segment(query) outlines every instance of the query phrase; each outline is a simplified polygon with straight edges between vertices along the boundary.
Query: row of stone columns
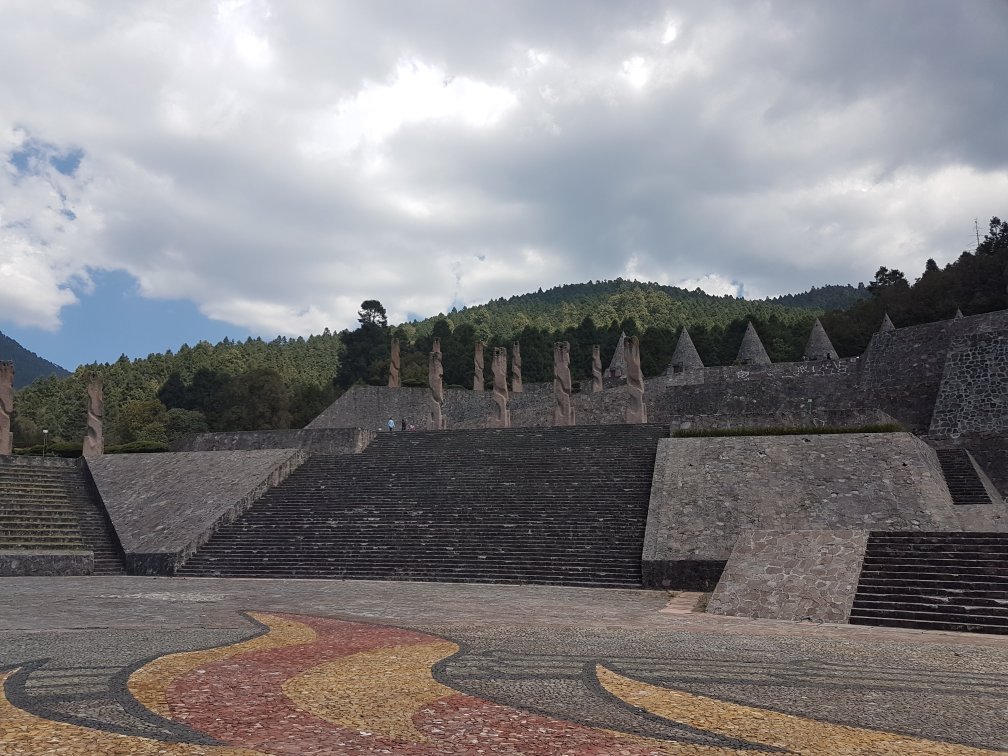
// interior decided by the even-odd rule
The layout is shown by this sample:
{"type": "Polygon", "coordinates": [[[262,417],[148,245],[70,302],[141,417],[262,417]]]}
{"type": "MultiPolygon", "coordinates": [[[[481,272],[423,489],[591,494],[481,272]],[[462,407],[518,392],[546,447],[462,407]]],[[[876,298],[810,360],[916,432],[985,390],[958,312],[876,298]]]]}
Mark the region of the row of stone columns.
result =
{"type": "MultiPolygon", "coordinates": [[[[103,383],[100,375],[94,374],[90,379],[87,389],[88,400],[87,411],[87,429],[83,444],[83,456],[90,457],[101,455],[104,451],[103,430],[104,405],[103,400],[103,383]]],[[[13,407],[13,387],[15,372],[13,362],[4,361],[0,363],[0,455],[13,455],[13,434],[11,430],[13,407]]]]}
{"type": "MultiPolygon", "coordinates": [[[[509,393],[507,379],[507,348],[495,346],[492,364],[494,413],[489,422],[490,427],[506,428],[512,426],[509,408],[510,393],[522,393],[520,344],[514,343],[511,351],[512,359],[511,363],[512,381],[509,393]]],[[[572,382],[570,370],[570,342],[555,342],[554,347],[553,426],[574,426],[576,420],[572,397],[572,382]]],[[[628,400],[625,416],[626,423],[647,423],[643,376],[640,365],[639,340],[635,337],[621,339],[624,352],[623,361],[626,367],[628,400]]],[[[442,355],[439,339],[435,338],[429,356],[428,373],[429,395],[429,429],[439,430],[447,427],[447,419],[444,413],[444,393],[442,355]]],[[[486,345],[479,341],[475,346],[473,390],[483,391],[483,351],[486,345]]],[[[396,388],[400,386],[399,340],[393,339],[388,387],[396,388]]],[[[603,390],[600,346],[593,345],[592,391],[597,394],[603,390]]]]}

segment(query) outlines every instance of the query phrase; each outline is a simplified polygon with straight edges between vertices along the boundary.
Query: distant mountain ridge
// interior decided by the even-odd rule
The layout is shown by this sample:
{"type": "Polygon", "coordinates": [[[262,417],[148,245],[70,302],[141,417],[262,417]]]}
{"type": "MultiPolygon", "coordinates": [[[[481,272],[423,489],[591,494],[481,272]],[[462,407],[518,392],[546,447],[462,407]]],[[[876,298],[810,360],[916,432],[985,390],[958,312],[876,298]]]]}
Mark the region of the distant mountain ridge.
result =
{"type": "Polygon", "coordinates": [[[814,287],[805,292],[764,299],[742,299],[727,295],[722,296],[710,295],[698,288],[691,290],[650,282],[641,282],[618,278],[613,280],[594,281],[564,285],[461,308],[410,323],[418,336],[429,335],[434,324],[441,319],[448,319],[454,327],[467,323],[487,335],[506,336],[520,331],[527,326],[551,329],[573,328],[589,317],[599,328],[631,318],[641,327],[678,327],[684,324],[726,325],[735,319],[774,315],[787,318],[795,311],[817,315],[830,310],[845,309],[868,297],[870,292],[863,286],[837,285],[814,287]]]}
{"type": "Polygon", "coordinates": [[[28,385],[40,377],[55,375],[60,378],[70,375],[69,371],[58,365],[37,355],[6,335],[0,332],[0,360],[14,362],[15,376],[14,388],[21,388],[28,385]]]}

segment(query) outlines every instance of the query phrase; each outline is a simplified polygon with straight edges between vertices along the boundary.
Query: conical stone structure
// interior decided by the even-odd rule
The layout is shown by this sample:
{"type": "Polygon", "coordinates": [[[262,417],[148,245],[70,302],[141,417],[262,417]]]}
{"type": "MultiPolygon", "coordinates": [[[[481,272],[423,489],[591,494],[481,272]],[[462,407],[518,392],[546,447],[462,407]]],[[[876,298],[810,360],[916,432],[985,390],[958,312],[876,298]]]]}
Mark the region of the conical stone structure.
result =
{"type": "Polygon", "coordinates": [[[962,319],[964,316],[961,310],[958,306],[955,314],[954,319],[962,319]]]}
{"type": "Polygon", "coordinates": [[[890,332],[896,330],[896,329],[890,318],[886,312],[878,332],[883,333],[890,332]]]}
{"type": "Polygon", "coordinates": [[[809,361],[820,360],[837,360],[838,356],[818,317],[813,326],[804,354],[804,359],[809,361]]]}
{"type": "Polygon", "coordinates": [[[747,365],[770,365],[771,361],[754,327],[750,321],[747,326],[736,360],[736,364],[747,365]]]}
{"type": "Polygon", "coordinates": [[[704,365],[686,327],[683,327],[671,360],[670,366],[666,371],[666,376],[686,371],[703,369],[704,365]]]}
{"type": "Polygon", "coordinates": [[[616,347],[615,352],[611,362],[605,373],[605,377],[616,378],[622,378],[626,376],[625,349],[626,334],[622,332],[616,347]]]}

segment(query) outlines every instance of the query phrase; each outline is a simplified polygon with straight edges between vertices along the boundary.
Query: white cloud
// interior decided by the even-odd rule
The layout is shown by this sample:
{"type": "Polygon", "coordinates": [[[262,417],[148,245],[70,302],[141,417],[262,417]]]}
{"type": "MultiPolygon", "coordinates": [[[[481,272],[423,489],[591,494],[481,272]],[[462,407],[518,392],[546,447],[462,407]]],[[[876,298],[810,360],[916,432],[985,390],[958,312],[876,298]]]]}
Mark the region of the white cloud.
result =
{"type": "Polygon", "coordinates": [[[973,219],[1008,214],[1008,159],[1003,148],[1006,70],[1003,5],[900,0],[863,9],[712,2],[676,10],[602,2],[576,14],[561,3],[448,4],[423,8],[406,4],[267,3],[263,0],[75,5],[72,14],[19,0],[5,4],[0,36],[0,125],[0,185],[0,284],[4,293],[3,321],[58,328],[61,309],[87,293],[93,270],[125,270],[137,279],[141,296],[191,299],[205,314],[266,335],[353,327],[360,300],[381,298],[394,319],[568,282],[630,275],[726,295],[772,295],[828,283],[868,280],[880,264],[917,276],[928,256],[944,263],[969,246],[973,219]],[[81,154],[78,170],[62,174],[49,158],[81,154]],[[41,149],[30,166],[14,164],[27,143],[41,149]]]}

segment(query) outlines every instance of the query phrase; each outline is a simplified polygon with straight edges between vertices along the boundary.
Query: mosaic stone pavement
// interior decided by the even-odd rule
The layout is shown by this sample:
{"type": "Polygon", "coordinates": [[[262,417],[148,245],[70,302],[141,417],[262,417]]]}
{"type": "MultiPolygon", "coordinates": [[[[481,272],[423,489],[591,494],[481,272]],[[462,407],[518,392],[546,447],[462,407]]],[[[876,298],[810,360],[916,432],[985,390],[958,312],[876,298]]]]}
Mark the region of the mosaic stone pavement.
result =
{"type": "Polygon", "coordinates": [[[928,646],[891,656],[885,645],[762,638],[706,632],[699,637],[670,619],[670,627],[574,627],[479,623],[362,621],[345,611],[328,614],[267,611],[236,614],[237,626],[143,627],[144,622],[118,622],[116,627],[8,635],[0,654],[0,754],[721,754],[754,752],[820,754],[1002,754],[1008,743],[1008,647],[928,646]]]}

